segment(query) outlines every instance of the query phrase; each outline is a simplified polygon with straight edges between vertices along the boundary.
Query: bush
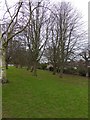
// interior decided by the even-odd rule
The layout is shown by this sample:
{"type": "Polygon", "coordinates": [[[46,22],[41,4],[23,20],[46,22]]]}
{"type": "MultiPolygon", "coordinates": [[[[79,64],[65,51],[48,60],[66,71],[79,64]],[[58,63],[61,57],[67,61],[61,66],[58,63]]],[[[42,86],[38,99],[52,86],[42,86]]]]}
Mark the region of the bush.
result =
{"type": "Polygon", "coordinates": [[[39,65],[38,69],[46,70],[47,66],[47,64],[45,63],[43,63],[39,65]]]}
{"type": "Polygon", "coordinates": [[[67,67],[69,68],[64,68],[64,71],[62,71],[66,74],[77,74],[77,69],[75,69],[72,67],[67,67]]]}
{"type": "Polygon", "coordinates": [[[53,67],[49,67],[49,71],[53,71],[54,70],[53,67]]]}
{"type": "Polygon", "coordinates": [[[78,71],[79,75],[84,76],[86,76],[86,69],[85,68],[81,68],[80,70],[80,67],[78,71]]]}
{"type": "MultiPolygon", "coordinates": [[[[79,68],[78,71],[79,75],[84,76],[86,76],[86,71],[85,67],[81,67],[83,68],[79,68]]],[[[90,66],[88,69],[88,77],[90,77],[90,66]]]]}
{"type": "Polygon", "coordinates": [[[88,68],[89,78],[90,76],[90,67],[88,67],[88,68]]]}

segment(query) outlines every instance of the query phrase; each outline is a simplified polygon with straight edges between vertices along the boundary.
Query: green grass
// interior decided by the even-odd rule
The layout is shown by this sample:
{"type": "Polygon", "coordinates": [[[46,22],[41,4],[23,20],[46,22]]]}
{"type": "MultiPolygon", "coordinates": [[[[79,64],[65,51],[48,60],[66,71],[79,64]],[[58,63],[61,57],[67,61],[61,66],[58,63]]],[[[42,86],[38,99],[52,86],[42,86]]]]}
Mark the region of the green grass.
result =
{"type": "Polygon", "coordinates": [[[0,120],[2,117],[2,86],[0,82],[0,120]]]}
{"type": "Polygon", "coordinates": [[[26,69],[17,69],[13,67],[7,71],[7,75],[10,82],[10,83],[3,85],[3,118],[87,118],[88,116],[88,81],[86,78],[77,76],[66,75],[62,78],[59,78],[56,74],[54,77],[51,72],[40,70],[38,70],[38,77],[36,77],[32,76],[30,72],[25,70],[26,69]]]}

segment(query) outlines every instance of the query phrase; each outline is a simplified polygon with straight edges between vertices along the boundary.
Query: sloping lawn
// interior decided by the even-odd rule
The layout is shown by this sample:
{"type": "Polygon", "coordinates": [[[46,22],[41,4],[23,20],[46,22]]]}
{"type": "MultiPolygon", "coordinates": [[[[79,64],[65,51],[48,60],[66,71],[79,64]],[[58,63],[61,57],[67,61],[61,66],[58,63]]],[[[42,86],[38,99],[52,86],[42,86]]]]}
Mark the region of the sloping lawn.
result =
{"type": "Polygon", "coordinates": [[[88,81],[86,78],[77,76],[66,75],[62,78],[59,78],[58,75],[52,75],[52,73],[47,71],[39,70],[38,71],[38,77],[35,77],[31,75],[30,71],[28,71],[24,69],[17,69],[13,67],[12,67],[7,71],[7,75],[10,82],[8,84],[4,84],[3,87],[3,118],[87,118],[88,116],[88,81]]]}

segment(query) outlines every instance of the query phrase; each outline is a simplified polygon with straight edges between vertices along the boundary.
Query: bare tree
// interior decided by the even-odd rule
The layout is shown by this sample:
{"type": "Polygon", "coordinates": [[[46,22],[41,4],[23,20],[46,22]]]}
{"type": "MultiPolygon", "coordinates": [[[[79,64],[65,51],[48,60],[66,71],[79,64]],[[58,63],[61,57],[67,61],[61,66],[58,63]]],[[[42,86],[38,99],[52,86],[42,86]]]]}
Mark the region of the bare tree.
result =
{"type": "Polygon", "coordinates": [[[87,48],[83,50],[79,55],[84,59],[85,63],[86,75],[86,77],[89,77],[90,75],[89,76],[90,72],[89,74],[90,61],[90,52],[89,48],[87,48]]]}
{"type": "MultiPolygon", "coordinates": [[[[25,17],[21,15],[23,15],[23,12],[27,12],[25,11],[22,12],[21,9],[24,4],[22,1],[18,2],[15,7],[14,13],[12,14],[11,14],[12,12],[8,6],[7,4],[7,0],[6,2],[6,6],[7,10],[5,14],[6,15],[6,19],[4,15],[5,20],[4,18],[2,22],[4,24],[0,26],[2,27],[1,28],[3,29],[3,25],[5,29],[3,30],[2,30],[0,40],[1,42],[2,40],[2,50],[1,48],[2,53],[2,57],[3,65],[2,63],[3,68],[2,81],[0,82],[4,83],[8,82],[6,75],[6,65],[5,61],[6,57],[6,51],[8,46],[8,42],[12,40],[15,36],[22,32],[23,32],[23,31],[27,26],[29,22],[30,24],[30,21],[32,13],[37,7],[36,8],[34,7],[30,13],[29,13],[27,18],[26,19],[24,24],[22,24],[22,18],[23,18],[25,17]],[[8,18],[10,19],[7,19],[8,18]]],[[[31,4],[30,0],[28,3],[25,3],[26,4],[30,4],[29,5],[31,4]]]]}
{"type": "Polygon", "coordinates": [[[55,5],[54,8],[54,14],[52,15],[53,21],[52,19],[53,23],[51,29],[51,40],[49,45],[52,50],[53,61],[52,63],[54,67],[55,70],[55,65],[53,64],[56,64],[56,67],[59,69],[60,73],[60,77],[62,77],[64,68],[67,62],[75,53],[75,51],[78,51],[78,43],[80,43],[84,35],[85,35],[83,29],[82,30],[82,25],[81,18],[78,13],[71,5],[69,2],[62,2],[58,5],[55,5]],[[55,59],[56,57],[56,61],[55,59]]]}
{"type": "MultiPolygon", "coordinates": [[[[38,8],[34,11],[33,11],[30,22],[27,27],[25,31],[25,35],[27,40],[29,52],[28,63],[28,69],[30,69],[31,68],[34,76],[37,76],[37,65],[41,58],[45,49],[46,44],[48,39],[48,30],[49,22],[49,18],[47,14],[48,11],[45,6],[46,6],[44,2],[40,1],[42,2],[37,2],[37,4],[35,6],[38,8]]],[[[32,10],[32,8],[34,4],[30,6],[29,7],[30,13],[32,10]]]]}

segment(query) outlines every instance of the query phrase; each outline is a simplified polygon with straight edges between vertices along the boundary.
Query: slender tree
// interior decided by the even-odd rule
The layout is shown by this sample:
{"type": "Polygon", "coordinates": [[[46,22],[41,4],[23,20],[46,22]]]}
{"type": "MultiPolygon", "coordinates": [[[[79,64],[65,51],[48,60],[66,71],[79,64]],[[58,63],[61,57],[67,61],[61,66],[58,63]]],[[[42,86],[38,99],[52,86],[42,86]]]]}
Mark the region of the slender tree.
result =
{"type": "MultiPolygon", "coordinates": [[[[30,21],[32,13],[37,7],[35,9],[35,7],[31,10],[33,11],[30,11],[27,18],[25,18],[25,22],[26,23],[22,24],[22,20],[23,16],[22,17],[23,12],[27,12],[25,11],[22,12],[21,9],[23,5],[24,1],[23,3],[22,0],[21,0],[16,4],[14,13],[12,14],[11,14],[12,12],[8,6],[7,4],[7,0],[5,3],[6,3],[6,7],[7,9],[6,13],[9,13],[7,14],[9,15],[5,14],[7,18],[10,18],[8,19],[3,19],[3,25],[2,25],[1,26],[2,29],[0,30],[2,30],[1,33],[0,41],[2,41],[2,50],[1,48],[2,54],[2,62],[3,60],[2,64],[3,70],[2,78],[1,82],[3,83],[7,83],[8,81],[6,75],[6,51],[8,46],[8,42],[12,40],[15,36],[19,34],[25,30],[28,24],[29,22],[30,24],[30,21]],[[5,30],[3,30],[3,27],[4,25],[5,30]]],[[[28,3],[24,3],[29,5],[31,4],[30,0],[28,3]]]]}
{"type": "MultiPolygon", "coordinates": [[[[27,40],[29,56],[28,59],[28,69],[32,68],[31,69],[31,72],[32,70],[34,76],[37,76],[37,65],[41,58],[45,49],[46,44],[48,39],[48,31],[49,21],[49,17],[47,15],[47,10],[45,6],[45,4],[42,0],[41,2],[37,2],[37,4],[35,6],[37,7],[35,11],[33,11],[30,22],[27,27],[25,31],[25,36],[27,40]]],[[[31,12],[33,7],[33,5],[30,5],[29,7],[29,11],[31,12]]]]}

